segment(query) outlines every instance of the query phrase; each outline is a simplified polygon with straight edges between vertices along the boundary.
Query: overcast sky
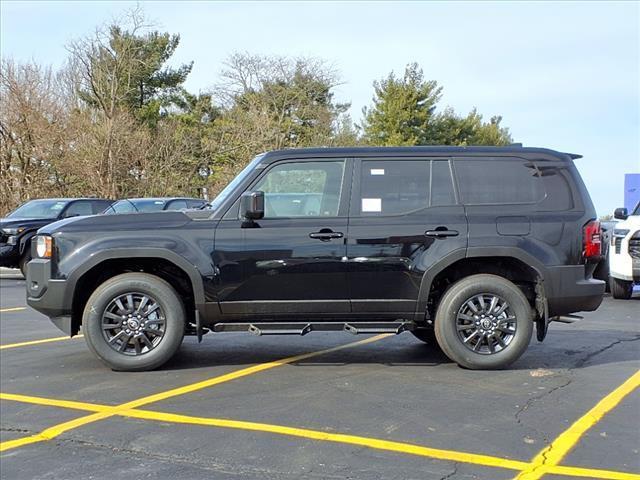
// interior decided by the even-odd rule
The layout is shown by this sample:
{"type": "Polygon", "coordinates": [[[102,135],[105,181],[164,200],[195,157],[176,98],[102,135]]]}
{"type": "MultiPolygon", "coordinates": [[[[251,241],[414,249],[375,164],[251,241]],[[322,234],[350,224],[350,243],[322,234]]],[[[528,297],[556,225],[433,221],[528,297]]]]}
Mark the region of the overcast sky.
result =
{"type": "MultiPolygon", "coordinates": [[[[407,63],[416,61],[423,67],[427,78],[437,80],[444,88],[443,104],[465,113],[475,106],[487,119],[494,114],[502,115],[515,140],[527,146],[546,147],[585,155],[577,163],[600,216],[623,204],[623,173],[640,172],[640,7],[638,2],[445,2],[227,2],[161,2],[139,2],[149,19],[162,30],[181,34],[181,43],[175,55],[175,63],[194,61],[194,67],[186,85],[192,92],[205,91],[215,83],[225,57],[235,51],[281,55],[322,57],[339,70],[344,83],[336,91],[338,101],[351,101],[351,114],[357,122],[363,106],[371,101],[373,81],[393,70],[401,73],[407,63]]],[[[133,2],[9,2],[1,2],[1,56],[60,66],[67,55],[65,44],[137,5],[133,2]]]]}

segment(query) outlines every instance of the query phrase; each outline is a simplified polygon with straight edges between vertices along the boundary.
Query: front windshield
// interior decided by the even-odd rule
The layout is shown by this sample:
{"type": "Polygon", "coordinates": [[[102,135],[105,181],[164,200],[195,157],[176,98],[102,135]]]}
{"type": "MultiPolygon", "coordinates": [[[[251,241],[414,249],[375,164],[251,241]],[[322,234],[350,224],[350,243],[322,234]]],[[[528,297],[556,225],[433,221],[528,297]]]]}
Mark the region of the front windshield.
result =
{"type": "Polygon", "coordinates": [[[265,154],[261,154],[256,157],[233,179],[209,204],[211,209],[216,210],[226,199],[235,189],[250,173],[255,167],[261,161],[265,154]]]}
{"type": "Polygon", "coordinates": [[[66,200],[33,200],[26,203],[7,215],[7,217],[16,219],[39,218],[57,218],[61,212],[68,203],[66,200]]]}
{"type": "Polygon", "coordinates": [[[636,216],[640,216],[640,203],[639,201],[631,215],[636,216]]]}

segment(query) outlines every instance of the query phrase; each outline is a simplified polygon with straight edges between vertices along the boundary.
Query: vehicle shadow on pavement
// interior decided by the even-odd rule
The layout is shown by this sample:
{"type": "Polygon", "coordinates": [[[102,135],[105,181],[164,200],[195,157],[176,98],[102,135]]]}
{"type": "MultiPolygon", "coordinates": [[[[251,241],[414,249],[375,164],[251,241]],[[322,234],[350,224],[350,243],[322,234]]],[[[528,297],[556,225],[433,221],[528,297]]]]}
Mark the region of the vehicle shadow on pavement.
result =
{"type": "MultiPolygon", "coordinates": [[[[506,370],[559,369],[576,369],[624,361],[640,362],[640,332],[609,329],[577,330],[564,329],[552,332],[542,344],[533,339],[526,353],[506,370]],[[609,349],[618,348],[615,358],[605,354],[609,349]]],[[[224,338],[204,338],[202,345],[187,341],[175,357],[163,366],[160,370],[182,370],[225,365],[248,365],[274,361],[312,350],[315,344],[306,350],[304,342],[298,341],[289,344],[279,343],[275,346],[271,343],[254,342],[231,345],[220,345],[224,338]]],[[[304,367],[321,366],[335,366],[355,364],[376,364],[393,367],[414,366],[437,367],[455,364],[436,346],[428,345],[415,340],[408,334],[403,334],[394,342],[390,339],[380,341],[363,348],[354,348],[326,354],[291,364],[304,367]]]]}

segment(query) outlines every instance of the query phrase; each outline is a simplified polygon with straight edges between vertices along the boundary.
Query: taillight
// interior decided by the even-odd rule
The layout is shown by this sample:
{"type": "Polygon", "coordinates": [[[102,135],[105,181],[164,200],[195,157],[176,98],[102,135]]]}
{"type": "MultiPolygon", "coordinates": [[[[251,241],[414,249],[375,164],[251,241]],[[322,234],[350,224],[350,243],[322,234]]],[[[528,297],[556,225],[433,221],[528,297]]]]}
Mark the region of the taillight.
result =
{"type": "Polygon", "coordinates": [[[601,255],[601,234],[600,221],[594,220],[586,224],[583,229],[583,257],[586,259],[599,256],[601,255]]]}

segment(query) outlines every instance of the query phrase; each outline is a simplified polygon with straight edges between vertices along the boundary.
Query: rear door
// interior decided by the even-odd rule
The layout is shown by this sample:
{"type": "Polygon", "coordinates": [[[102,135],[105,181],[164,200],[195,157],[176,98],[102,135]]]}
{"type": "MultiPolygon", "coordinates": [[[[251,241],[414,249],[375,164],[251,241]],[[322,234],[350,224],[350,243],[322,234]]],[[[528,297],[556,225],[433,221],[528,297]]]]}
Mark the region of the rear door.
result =
{"type": "Polygon", "coordinates": [[[405,158],[357,159],[351,198],[347,250],[348,266],[347,271],[353,314],[377,314],[390,317],[415,313],[422,277],[430,266],[453,251],[466,248],[467,224],[464,209],[457,202],[449,159],[405,158]]]}

